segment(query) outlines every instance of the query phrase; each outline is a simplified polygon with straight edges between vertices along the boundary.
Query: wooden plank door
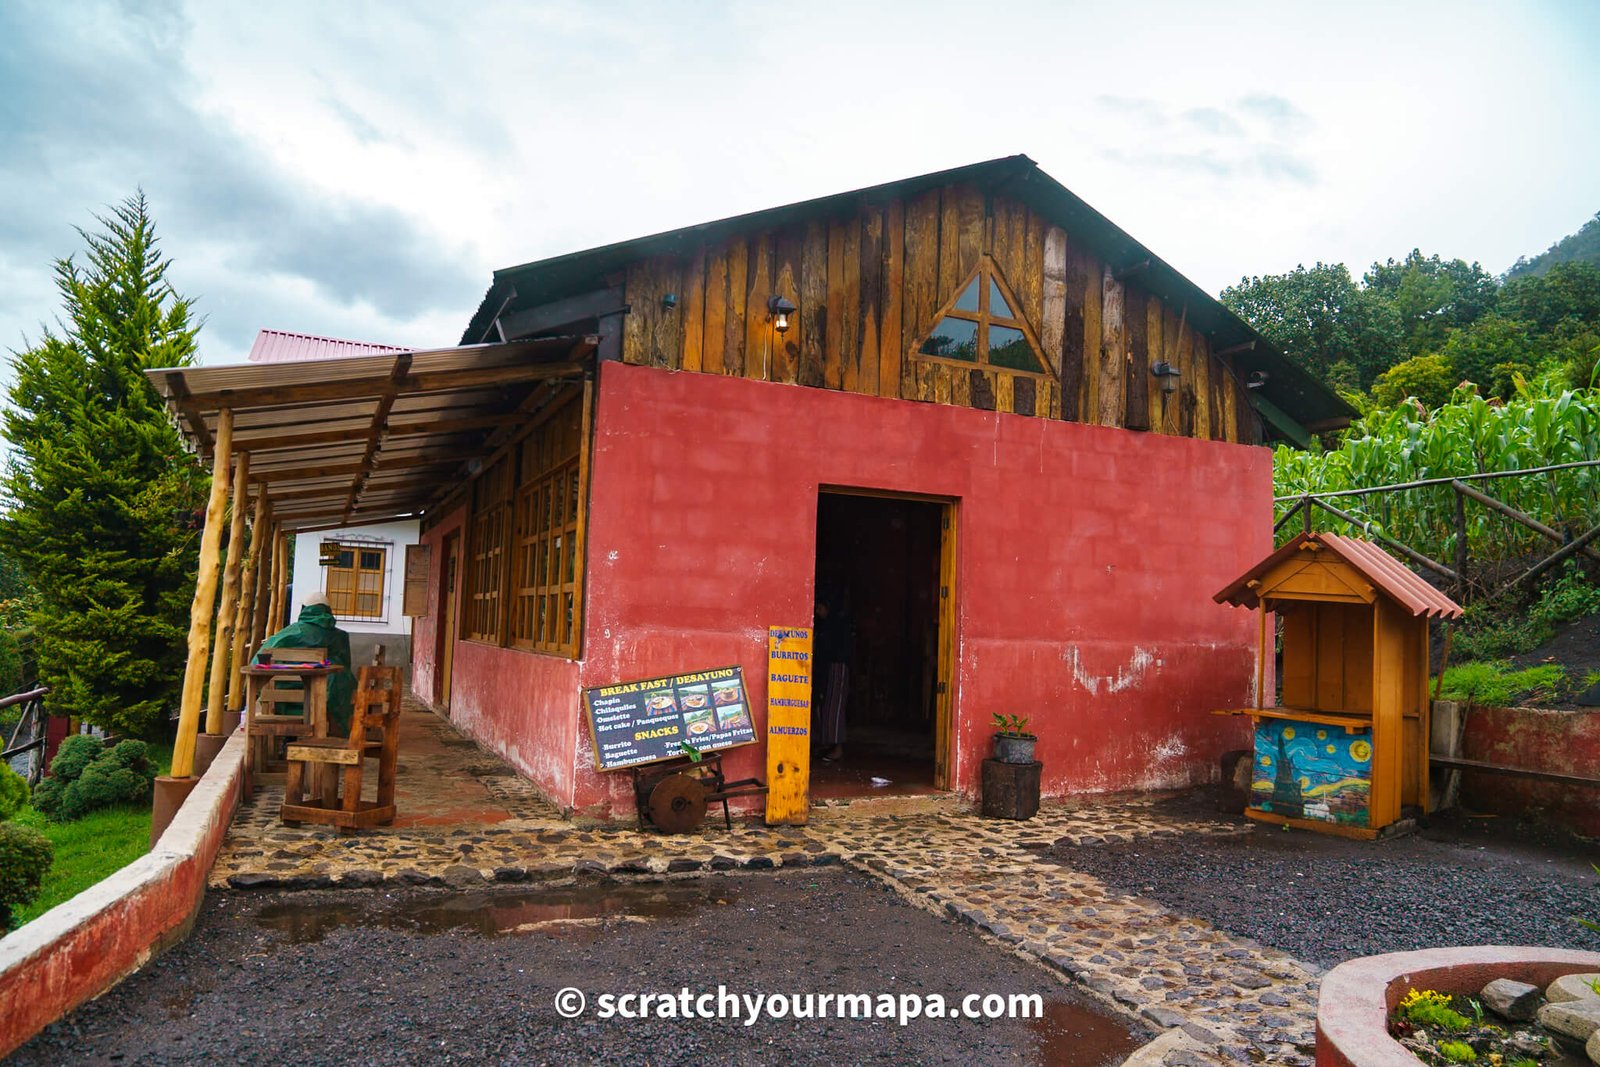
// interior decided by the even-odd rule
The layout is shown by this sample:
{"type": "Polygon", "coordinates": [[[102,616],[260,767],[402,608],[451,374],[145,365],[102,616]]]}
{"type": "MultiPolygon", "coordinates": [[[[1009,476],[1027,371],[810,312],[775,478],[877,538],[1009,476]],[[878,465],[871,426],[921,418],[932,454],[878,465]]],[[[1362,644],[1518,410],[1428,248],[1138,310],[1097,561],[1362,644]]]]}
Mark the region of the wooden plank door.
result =
{"type": "Polygon", "coordinates": [[[956,669],[955,658],[957,545],[957,510],[955,502],[947,502],[942,505],[938,616],[938,661],[936,682],[935,769],[934,786],[939,789],[953,789],[954,756],[952,720],[956,669]]]}

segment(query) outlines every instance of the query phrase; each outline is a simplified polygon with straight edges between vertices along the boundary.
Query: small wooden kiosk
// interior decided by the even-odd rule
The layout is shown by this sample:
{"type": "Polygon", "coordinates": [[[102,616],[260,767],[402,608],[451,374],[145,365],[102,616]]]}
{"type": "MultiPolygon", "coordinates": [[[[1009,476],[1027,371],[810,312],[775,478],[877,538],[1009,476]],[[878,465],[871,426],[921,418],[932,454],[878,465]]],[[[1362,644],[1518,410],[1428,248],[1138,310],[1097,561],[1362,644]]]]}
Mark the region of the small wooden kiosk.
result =
{"type": "Polygon", "coordinates": [[[1402,805],[1428,806],[1429,619],[1460,617],[1463,609],[1372,543],[1331,533],[1302,533],[1215,595],[1216,602],[1260,610],[1260,704],[1274,704],[1266,687],[1266,665],[1274,654],[1269,612],[1283,617],[1282,705],[1220,710],[1217,714],[1246,714],[1255,721],[1251,818],[1370,840],[1400,817],[1402,805]]]}

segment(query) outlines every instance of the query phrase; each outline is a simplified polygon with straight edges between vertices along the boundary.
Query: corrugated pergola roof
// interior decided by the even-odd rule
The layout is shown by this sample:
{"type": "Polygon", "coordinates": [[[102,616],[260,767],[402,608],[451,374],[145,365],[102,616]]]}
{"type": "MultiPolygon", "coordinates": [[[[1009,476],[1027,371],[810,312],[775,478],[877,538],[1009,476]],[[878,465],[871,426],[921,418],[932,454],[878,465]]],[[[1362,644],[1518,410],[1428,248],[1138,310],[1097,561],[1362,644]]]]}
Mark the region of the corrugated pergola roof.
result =
{"type": "Polygon", "coordinates": [[[599,339],[586,335],[325,360],[161,369],[146,371],[199,455],[211,458],[220,411],[228,408],[234,416],[233,452],[250,452],[250,480],[267,495],[275,518],[288,531],[358,525],[418,514],[457,484],[469,463],[487,458],[558,391],[562,383],[579,379],[599,339]]]}

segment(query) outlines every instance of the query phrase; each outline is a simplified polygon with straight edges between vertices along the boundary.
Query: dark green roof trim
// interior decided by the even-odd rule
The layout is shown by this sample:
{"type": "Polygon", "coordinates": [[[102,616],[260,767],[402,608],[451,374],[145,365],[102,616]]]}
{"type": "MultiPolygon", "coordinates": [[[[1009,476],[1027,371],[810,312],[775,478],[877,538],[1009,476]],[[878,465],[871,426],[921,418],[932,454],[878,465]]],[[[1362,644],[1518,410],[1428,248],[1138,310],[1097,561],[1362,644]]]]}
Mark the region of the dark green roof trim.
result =
{"type": "Polygon", "coordinates": [[[1277,430],[1280,435],[1299,447],[1307,448],[1311,445],[1312,434],[1291,416],[1253,389],[1249,395],[1252,406],[1260,413],[1270,426],[1277,430]]]}
{"type": "Polygon", "coordinates": [[[637,260],[664,254],[682,254],[742,232],[765,230],[853,208],[854,204],[910,196],[935,187],[971,181],[989,193],[1012,197],[1064,229],[1115,270],[1141,265],[1133,280],[1145,290],[1186,311],[1188,321],[1209,337],[1214,351],[1235,350],[1225,358],[1242,384],[1253,382],[1252,399],[1266,400],[1296,427],[1330,428],[1356,417],[1358,413],[1304,369],[1288,359],[1227,308],[1046,173],[1025,155],[1016,155],[718,220],[495,271],[494,281],[462,337],[462,344],[481,342],[502,310],[533,307],[605,286],[606,276],[637,260]]]}

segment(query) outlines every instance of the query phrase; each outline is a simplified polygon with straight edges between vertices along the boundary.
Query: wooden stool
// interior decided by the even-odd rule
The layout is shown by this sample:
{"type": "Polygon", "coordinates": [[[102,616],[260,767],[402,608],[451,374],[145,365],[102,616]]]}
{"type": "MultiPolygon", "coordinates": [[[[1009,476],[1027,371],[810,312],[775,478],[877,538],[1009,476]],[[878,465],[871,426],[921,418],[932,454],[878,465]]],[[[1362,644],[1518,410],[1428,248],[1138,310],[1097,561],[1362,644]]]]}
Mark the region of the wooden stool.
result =
{"type": "MultiPolygon", "coordinates": [[[[247,701],[247,757],[251,768],[258,772],[281,771],[285,766],[275,753],[276,738],[295,738],[313,735],[313,714],[311,689],[293,674],[267,677],[255,690],[253,697],[247,701]],[[284,712],[283,705],[299,705],[299,711],[284,712]]],[[[280,648],[267,649],[261,654],[266,663],[319,663],[327,660],[326,648],[280,648]]]]}
{"type": "Polygon", "coordinates": [[[287,745],[288,770],[284,800],[279,816],[288,824],[311,822],[337,826],[342,834],[354,833],[359,828],[392,823],[396,815],[395,792],[401,688],[400,667],[365,666],[360,668],[348,738],[301,738],[287,745]],[[379,763],[376,801],[361,800],[365,758],[376,757],[379,763]],[[308,780],[315,795],[305,798],[308,780]],[[337,776],[321,772],[343,768],[337,776]]]}

